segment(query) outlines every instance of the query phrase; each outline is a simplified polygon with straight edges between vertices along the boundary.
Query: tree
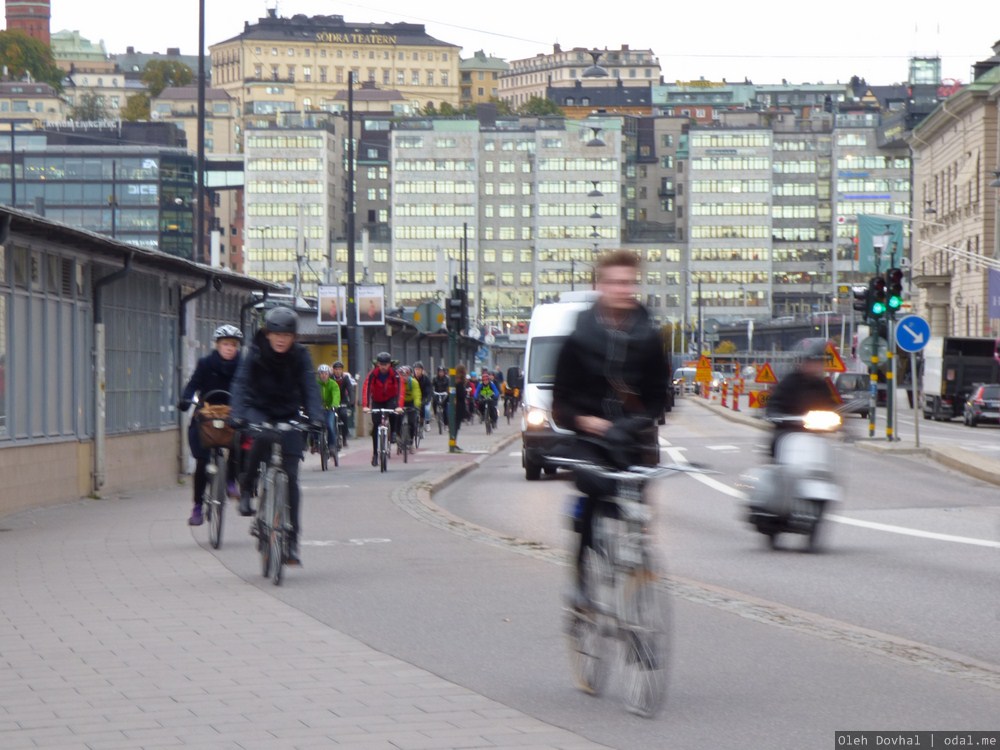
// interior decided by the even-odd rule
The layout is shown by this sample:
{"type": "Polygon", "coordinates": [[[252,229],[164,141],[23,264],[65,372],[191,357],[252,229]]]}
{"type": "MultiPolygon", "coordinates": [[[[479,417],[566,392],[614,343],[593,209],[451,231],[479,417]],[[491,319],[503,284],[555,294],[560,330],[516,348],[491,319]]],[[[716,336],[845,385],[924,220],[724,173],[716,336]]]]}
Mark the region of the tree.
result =
{"type": "Polygon", "coordinates": [[[123,120],[132,122],[150,120],[150,99],[148,95],[144,93],[139,93],[127,97],[125,106],[121,109],[121,116],[123,120]]]}
{"type": "Polygon", "coordinates": [[[523,116],[564,116],[563,112],[556,103],[548,99],[536,96],[532,96],[518,108],[517,113],[523,116]]]}
{"type": "Polygon", "coordinates": [[[71,108],[70,113],[71,119],[81,122],[93,122],[101,120],[109,119],[109,113],[104,102],[104,98],[92,92],[85,92],[80,97],[78,102],[71,108]]]}
{"type": "Polygon", "coordinates": [[[5,66],[11,79],[20,80],[28,74],[35,81],[49,84],[57,91],[62,92],[62,84],[65,74],[56,64],[50,47],[18,30],[0,31],[0,65],[5,66]]]}
{"type": "Polygon", "coordinates": [[[737,347],[735,343],[729,340],[722,340],[715,348],[715,352],[717,355],[732,354],[737,351],[737,347]]]}
{"type": "Polygon", "coordinates": [[[428,101],[424,107],[420,110],[420,114],[425,116],[434,117],[438,115],[436,107],[433,101],[428,101]]]}
{"type": "Polygon", "coordinates": [[[439,115],[449,117],[453,117],[462,114],[462,111],[447,102],[443,102],[440,107],[439,115]]]}
{"type": "Polygon", "coordinates": [[[194,80],[194,73],[188,66],[178,61],[160,60],[150,60],[145,66],[139,79],[147,86],[150,97],[157,97],[166,88],[170,86],[186,86],[192,84],[194,80]]]}

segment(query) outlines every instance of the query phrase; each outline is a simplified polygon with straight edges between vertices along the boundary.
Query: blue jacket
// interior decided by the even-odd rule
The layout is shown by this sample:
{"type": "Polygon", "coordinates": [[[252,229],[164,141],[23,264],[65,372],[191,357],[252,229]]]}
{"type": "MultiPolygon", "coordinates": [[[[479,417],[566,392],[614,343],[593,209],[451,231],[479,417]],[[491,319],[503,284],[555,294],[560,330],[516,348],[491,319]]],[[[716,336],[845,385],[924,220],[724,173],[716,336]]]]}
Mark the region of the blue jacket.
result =
{"type": "Polygon", "coordinates": [[[477,399],[481,398],[488,399],[493,399],[491,398],[499,399],[500,395],[500,391],[496,383],[491,381],[488,385],[488,390],[493,392],[489,393],[483,394],[484,383],[480,382],[475,391],[474,396],[477,399]]]}
{"type": "MultiPolygon", "coordinates": [[[[232,382],[239,363],[239,357],[227,361],[215,350],[204,357],[200,358],[182,394],[182,401],[191,402],[196,392],[201,397],[201,401],[214,404],[228,404],[230,400],[229,393],[232,389],[232,382]],[[227,393],[211,393],[214,391],[224,391],[227,393]]],[[[208,451],[201,447],[197,423],[193,418],[188,427],[189,448],[192,455],[196,460],[208,460],[208,451]]]]}

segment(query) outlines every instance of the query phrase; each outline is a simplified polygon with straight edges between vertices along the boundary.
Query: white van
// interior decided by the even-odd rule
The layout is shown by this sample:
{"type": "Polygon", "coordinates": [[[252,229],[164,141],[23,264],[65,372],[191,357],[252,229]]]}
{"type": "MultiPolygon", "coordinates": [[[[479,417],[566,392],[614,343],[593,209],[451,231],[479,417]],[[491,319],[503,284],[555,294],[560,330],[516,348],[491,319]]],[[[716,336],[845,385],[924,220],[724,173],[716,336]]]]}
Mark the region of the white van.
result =
{"type": "Polygon", "coordinates": [[[539,304],[533,311],[529,329],[524,364],[524,387],[522,397],[522,464],[527,480],[538,480],[543,469],[547,474],[555,473],[556,467],[545,462],[555,446],[572,440],[574,433],[554,426],[551,416],[554,378],[556,365],[560,350],[567,336],[574,330],[578,314],[592,305],[598,294],[591,290],[561,293],[559,302],[539,304]]]}

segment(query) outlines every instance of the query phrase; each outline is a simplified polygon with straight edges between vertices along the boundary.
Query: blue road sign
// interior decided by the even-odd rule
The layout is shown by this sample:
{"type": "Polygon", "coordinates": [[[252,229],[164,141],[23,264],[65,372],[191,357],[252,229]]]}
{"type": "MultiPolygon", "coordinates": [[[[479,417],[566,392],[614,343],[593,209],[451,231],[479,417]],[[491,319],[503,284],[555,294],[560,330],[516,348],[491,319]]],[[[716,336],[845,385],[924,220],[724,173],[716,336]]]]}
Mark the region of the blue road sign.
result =
{"type": "Polygon", "coordinates": [[[929,323],[919,315],[908,315],[899,320],[896,325],[895,336],[897,347],[903,351],[912,353],[922,350],[927,344],[930,334],[929,323]]]}

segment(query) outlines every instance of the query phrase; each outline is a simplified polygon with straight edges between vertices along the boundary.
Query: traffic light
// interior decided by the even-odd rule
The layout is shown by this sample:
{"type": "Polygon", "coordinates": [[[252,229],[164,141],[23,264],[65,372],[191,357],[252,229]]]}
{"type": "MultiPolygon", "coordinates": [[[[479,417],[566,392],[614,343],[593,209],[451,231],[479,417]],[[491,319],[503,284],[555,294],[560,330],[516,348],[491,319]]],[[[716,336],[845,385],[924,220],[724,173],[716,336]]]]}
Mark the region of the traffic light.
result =
{"type": "Polygon", "coordinates": [[[902,269],[893,267],[888,269],[885,273],[885,281],[887,289],[887,305],[890,315],[899,309],[902,303],[902,287],[903,273],[902,269]]]}
{"type": "Polygon", "coordinates": [[[456,288],[452,290],[452,294],[447,300],[447,318],[448,328],[457,332],[467,328],[467,311],[466,294],[464,289],[456,288]]]}
{"type": "Polygon", "coordinates": [[[868,303],[868,317],[873,320],[877,320],[883,317],[887,310],[887,306],[886,283],[884,278],[880,277],[873,277],[870,281],[868,303]]]}
{"type": "Polygon", "coordinates": [[[854,298],[853,305],[854,310],[862,313],[862,319],[867,319],[869,303],[868,305],[870,287],[864,286],[853,286],[852,293],[854,298]]]}

